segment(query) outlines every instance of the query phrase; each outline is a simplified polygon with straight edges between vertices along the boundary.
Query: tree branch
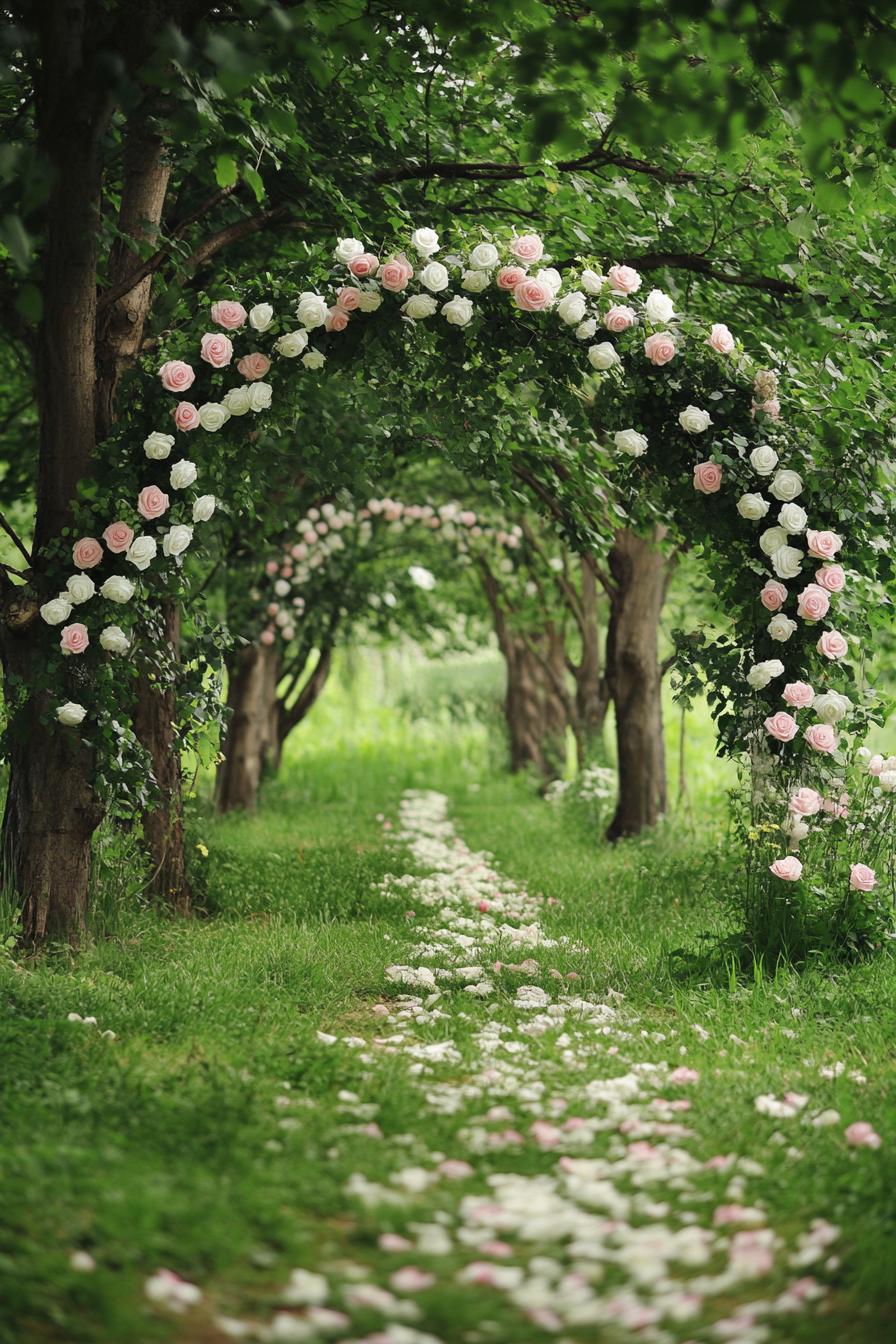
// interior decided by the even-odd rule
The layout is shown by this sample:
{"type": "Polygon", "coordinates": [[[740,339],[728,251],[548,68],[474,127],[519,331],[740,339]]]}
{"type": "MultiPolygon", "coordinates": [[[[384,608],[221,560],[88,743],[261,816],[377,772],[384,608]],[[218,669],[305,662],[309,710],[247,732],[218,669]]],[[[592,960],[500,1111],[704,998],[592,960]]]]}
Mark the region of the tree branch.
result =
{"type": "Polygon", "coordinates": [[[32,557],[23,542],[2,513],[0,511],[0,526],[8,535],[25,559],[30,569],[33,563],[32,557]]]}
{"type": "Polygon", "coordinates": [[[792,298],[803,293],[799,285],[791,281],[760,275],[731,273],[722,266],[714,264],[706,257],[700,254],[655,252],[628,258],[630,264],[644,272],[666,268],[684,270],[703,275],[731,286],[751,288],[792,298]]]}

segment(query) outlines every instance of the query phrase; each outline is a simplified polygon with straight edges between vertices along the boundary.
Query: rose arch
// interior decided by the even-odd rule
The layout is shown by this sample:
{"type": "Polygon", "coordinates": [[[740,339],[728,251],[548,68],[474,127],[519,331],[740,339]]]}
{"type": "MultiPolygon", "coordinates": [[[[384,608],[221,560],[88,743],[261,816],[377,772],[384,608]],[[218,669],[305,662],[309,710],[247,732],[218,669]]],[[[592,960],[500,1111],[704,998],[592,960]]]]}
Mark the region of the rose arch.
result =
{"type": "Polygon", "coordinates": [[[160,566],[176,580],[183,555],[220,502],[203,485],[203,464],[228,451],[238,459],[240,439],[262,425],[276,398],[301,396],[301,382],[340,364],[340,347],[380,324],[417,329],[447,341],[461,383],[470,351],[486,364],[493,348],[517,360],[534,416],[562,405],[579,460],[609,484],[598,505],[618,520],[633,519],[659,537],[670,525],[705,555],[729,623],[721,633],[692,633],[680,643],[681,677],[687,690],[705,676],[722,750],[750,761],[753,774],[751,831],[759,858],[754,880],[772,893],[807,883],[848,900],[875,888],[882,849],[872,836],[886,824],[896,784],[896,761],[863,761],[861,743],[870,716],[869,701],[852,661],[851,627],[861,619],[840,518],[829,513],[831,493],[813,474],[810,451],[784,426],[776,373],[755,366],[725,323],[703,324],[677,312],[671,298],[657,289],[645,294],[640,275],[627,265],[554,270],[536,234],[484,238],[445,254],[433,230],[417,229],[407,249],[374,254],[355,238],[339,240],[329,272],[302,292],[289,280],[280,305],[215,296],[207,311],[164,339],[164,358],[155,366],[161,404],[156,428],[123,455],[122,482],[140,472],[132,496],[112,485],[115,501],[72,544],[70,573],[60,572],[60,590],[40,607],[64,658],[56,714],[62,731],[85,734],[91,724],[90,676],[71,673],[72,665],[92,660],[95,669],[127,656],[139,628],[151,576],[160,566]],[[291,291],[296,320],[285,323],[281,315],[291,291]],[[858,801],[847,801],[853,771],[859,775],[858,801]],[[830,854],[833,835],[837,867],[812,855],[830,854]],[[861,827],[869,810],[876,811],[875,826],[861,827]],[[812,846],[825,827],[824,850],[812,846]]]}

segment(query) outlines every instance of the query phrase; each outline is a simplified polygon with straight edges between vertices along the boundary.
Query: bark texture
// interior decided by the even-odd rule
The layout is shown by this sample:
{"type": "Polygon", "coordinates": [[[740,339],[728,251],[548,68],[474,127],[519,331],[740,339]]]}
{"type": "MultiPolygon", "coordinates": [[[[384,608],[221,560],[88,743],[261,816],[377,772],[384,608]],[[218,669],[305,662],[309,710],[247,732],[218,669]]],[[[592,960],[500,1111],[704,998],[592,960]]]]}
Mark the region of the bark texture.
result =
{"type": "Polygon", "coordinates": [[[582,555],[580,559],[581,575],[579,610],[580,658],[572,669],[575,682],[576,715],[583,742],[587,745],[602,738],[610,699],[608,682],[604,672],[601,646],[596,569],[595,561],[588,555],[582,555]]]}
{"type": "Polygon", "coordinates": [[[254,811],[268,751],[276,737],[277,686],[280,672],[279,655],[273,650],[260,645],[250,644],[238,650],[228,662],[228,690],[227,705],[231,712],[221,748],[223,759],[218,769],[216,783],[216,805],[220,813],[238,809],[254,811]]]}

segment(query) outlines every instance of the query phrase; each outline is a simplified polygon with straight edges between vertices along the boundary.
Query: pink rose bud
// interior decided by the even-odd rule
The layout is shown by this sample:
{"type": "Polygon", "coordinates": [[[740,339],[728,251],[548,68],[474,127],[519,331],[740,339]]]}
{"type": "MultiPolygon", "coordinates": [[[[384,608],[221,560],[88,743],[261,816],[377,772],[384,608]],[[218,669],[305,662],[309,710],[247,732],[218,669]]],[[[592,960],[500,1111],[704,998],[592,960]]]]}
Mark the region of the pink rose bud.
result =
{"type": "Polygon", "coordinates": [[[816,584],[810,584],[798,595],[798,615],[807,620],[816,620],[823,619],[828,613],[830,606],[830,597],[826,590],[816,584]]]}
{"type": "Polygon", "coordinates": [[[814,689],[807,683],[799,681],[786,684],[781,695],[787,704],[796,708],[806,708],[811,706],[814,700],[814,689]]]}
{"type": "Polygon", "coordinates": [[[815,789],[804,787],[796,791],[791,797],[789,804],[789,810],[797,816],[814,816],[822,809],[822,797],[815,789]]]}
{"type": "Polygon", "coordinates": [[[210,311],[212,322],[229,330],[234,330],[242,326],[247,321],[247,313],[243,305],[235,301],[226,300],[213,303],[210,311]]]}
{"type": "Polygon", "coordinates": [[[720,354],[729,354],[735,349],[735,341],[728,327],[723,324],[713,324],[707,343],[720,354]]]}
{"type": "Polygon", "coordinates": [[[640,274],[634,269],[628,266],[616,264],[610,267],[607,273],[607,279],[613,292],[620,294],[627,295],[634,293],[640,288],[641,282],[640,274]]]}
{"type": "Polygon", "coordinates": [[[761,602],[766,609],[773,612],[779,610],[788,597],[788,590],[783,584],[776,580],[768,580],[760,593],[761,602]]]}
{"type": "Polygon", "coordinates": [[[824,560],[831,560],[838,553],[842,546],[842,539],[832,531],[822,531],[808,530],[806,534],[809,554],[816,558],[824,560]]]}
{"type": "Polygon", "coordinates": [[[603,319],[604,327],[611,332],[620,333],[632,327],[636,320],[636,314],[631,308],[623,305],[613,305],[608,310],[603,319]]]}
{"type": "Polygon", "coordinates": [[[360,292],[355,286],[344,286],[337,291],[336,301],[336,305],[347,313],[355,311],[359,305],[360,292]]]}
{"type": "Polygon", "coordinates": [[[168,361],[159,368],[159,376],[163,386],[168,392],[181,393],[187,390],[195,380],[195,373],[190,365],[182,361],[168,361]]]}
{"type": "Polygon", "coordinates": [[[770,865],[770,872],[779,879],[787,881],[798,881],[802,874],[802,864],[799,859],[791,855],[777,860],[770,865]]]}
{"type": "Polygon", "coordinates": [[[836,749],[839,735],[831,725],[820,723],[811,725],[804,733],[805,740],[813,749],[825,754],[832,754],[836,749]]]}
{"type": "Polygon", "coordinates": [[[722,480],[722,468],[713,462],[703,462],[695,466],[693,480],[694,487],[699,493],[711,494],[719,491],[722,480]]]}
{"type": "Polygon", "coordinates": [[[499,269],[496,278],[497,287],[506,291],[512,291],[526,279],[526,272],[522,267],[510,265],[499,269]]]}
{"type": "Polygon", "coordinates": [[[845,1131],[845,1136],[849,1146],[864,1147],[875,1149],[880,1148],[882,1140],[869,1123],[860,1121],[852,1123],[845,1131]]]}
{"type": "Polygon", "coordinates": [[[783,743],[792,741],[798,730],[797,722],[792,716],[784,711],[778,711],[775,715],[765,719],[765,727],[770,736],[783,743]]]}
{"type": "Polygon", "coordinates": [[[379,258],[373,254],[365,252],[354,258],[348,263],[348,268],[353,275],[359,278],[366,278],[375,274],[379,266],[379,258]]]}
{"type": "Polygon", "coordinates": [[[229,338],[219,333],[205,333],[201,341],[201,358],[215,368],[223,368],[231,362],[233,351],[233,345],[229,338]]]}
{"type": "Polygon", "coordinates": [[[82,654],[89,645],[89,636],[86,626],[81,623],[74,623],[64,627],[61,633],[60,646],[63,653],[68,654],[82,654]]]}
{"type": "Polygon", "coordinates": [[[162,516],[167,510],[169,506],[169,497],[154,484],[143,488],[140,492],[137,502],[137,508],[140,514],[147,520],[153,520],[162,516]]]}
{"type": "Polygon", "coordinates": [[[118,521],[110,524],[105,530],[102,535],[108,550],[114,554],[123,554],[130,546],[134,538],[133,529],[123,522],[118,521]]]}
{"type": "Polygon", "coordinates": [[[325,330],[335,332],[341,332],[345,330],[350,320],[350,314],[337,305],[329,308],[327,317],[325,321],[325,330]]]}
{"type": "Polygon", "coordinates": [[[404,290],[414,273],[406,257],[402,255],[383,264],[378,268],[377,277],[382,287],[392,292],[400,292],[404,290]]]}
{"type": "Polygon", "coordinates": [[[269,627],[260,633],[260,642],[267,647],[273,645],[275,641],[275,631],[273,628],[269,627]]]}
{"type": "Polygon", "coordinates": [[[877,884],[876,874],[872,868],[862,863],[851,864],[850,873],[850,889],[861,892],[871,892],[877,884]]]}
{"type": "Polygon", "coordinates": [[[520,282],[513,291],[513,298],[517,307],[523,311],[530,312],[544,311],[551,307],[554,301],[554,292],[546,282],[534,278],[527,278],[520,282]]]}
{"type": "Polygon", "coordinates": [[[200,421],[198,409],[194,404],[183,401],[173,410],[172,415],[176,428],[182,431],[191,431],[199,427],[200,421]]]}
{"type": "Polygon", "coordinates": [[[271,366],[271,360],[263,353],[255,352],[244,356],[237,363],[237,370],[248,382],[264,378],[271,366]]]}
{"type": "Polygon", "coordinates": [[[818,652],[830,660],[837,660],[845,657],[848,651],[847,639],[838,631],[832,630],[823,632],[817,643],[818,652]]]}
{"type": "Polygon", "coordinates": [[[671,333],[665,331],[654,333],[648,336],[644,343],[644,352],[648,359],[656,366],[662,366],[670,362],[676,354],[676,348],[674,339],[671,333]]]}
{"type": "Polygon", "coordinates": [[[527,265],[539,261],[544,253],[544,244],[537,234],[528,234],[513,238],[509,245],[509,251],[517,260],[527,265]]]}
{"type": "Polygon", "coordinates": [[[835,593],[843,591],[846,583],[845,573],[841,565],[834,564],[823,566],[816,571],[815,579],[817,584],[828,592],[835,593]]]}
{"type": "Polygon", "coordinates": [[[83,537],[74,544],[72,553],[74,565],[82,570],[92,568],[100,563],[103,557],[102,547],[98,541],[91,537],[83,537]]]}

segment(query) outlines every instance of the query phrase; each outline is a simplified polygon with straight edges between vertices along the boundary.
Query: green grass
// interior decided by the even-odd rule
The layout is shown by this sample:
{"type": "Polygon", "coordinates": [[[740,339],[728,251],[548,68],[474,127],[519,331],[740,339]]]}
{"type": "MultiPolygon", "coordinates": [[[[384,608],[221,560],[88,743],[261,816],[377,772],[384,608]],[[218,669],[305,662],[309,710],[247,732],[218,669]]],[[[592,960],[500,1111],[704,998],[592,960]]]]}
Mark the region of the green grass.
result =
{"type": "MultiPolygon", "coordinates": [[[[550,967],[578,972],[584,992],[621,991],[640,1020],[644,1059],[668,1059],[672,1031],[701,1075],[700,1101],[689,1121],[714,1152],[747,1152],[765,1165],[750,1193],[765,1199],[776,1226],[797,1228],[822,1215],[844,1228],[830,1312],[814,1319],[788,1318],[773,1339],[871,1344],[893,1338],[896,1214],[896,1121],[893,1112],[896,975],[891,957],[845,969],[765,970],[748,983],[722,976],[701,984],[677,974],[674,951],[727,933],[723,898],[738,876],[725,850],[724,775],[708,762],[708,725],[697,715],[689,724],[690,804],[645,840],[602,847],[582,810],[542,802],[532,781],[498,774],[485,730],[438,722],[408,724],[389,708],[349,710],[338,690],[291,744],[281,777],[267,786],[259,815],[212,819],[201,797],[190,830],[201,916],[177,925],[145,909],[102,908],[105,934],[75,957],[59,951],[36,961],[1,959],[3,1092],[0,1101],[0,1339],[5,1344],[120,1344],[124,1340],[210,1344],[223,1338],[203,1312],[182,1322],[148,1310],[141,1295],[144,1277],[163,1264],[204,1286],[219,1311],[270,1316],[276,1288],[295,1265],[377,1256],[374,1221],[345,1197],[347,1176],[380,1160],[374,1140],[345,1132],[340,1090],[356,1087],[362,1071],[353,1053],[320,1048],[317,1029],[371,1030],[370,1008],[384,996],[384,967],[405,957],[411,934],[402,908],[371,890],[400,860],[387,846],[378,813],[393,818],[403,789],[434,786],[450,794],[453,818],[470,846],[491,850],[504,872],[560,902],[544,914],[547,930],[572,935],[590,950],[538,953],[545,988],[550,967]],[[791,1129],[754,1113],[755,1095],[807,1090],[815,1105],[839,1108],[843,1124],[828,1130],[791,1129]],[[846,1150],[842,1125],[871,1119],[885,1143],[878,1153],[846,1150]],[[819,1067],[837,1060],[866,1074],[868,1085],[818,1079],[819,1067]],[[68,1265],[73,1248],[91,1250],[99,1268],[84,1275],[68,1265]],[[65,1020],[70,1011],[94,1016],[117,1040],[65,1020]],[[296,1126],[284,1130],[275,1098],[285,1094],[299,1102],[288,1113],[296,1126]],[[806,1153],[800,1160],[769,1140],[775,1128],[806,1153]]],[[[428,1296],[424,1327],[450,1343],[473,1338],[485,1310],[511,1331],[491,1301],[449,1283],[428,1296]]],[[[388,1134],[414,1132],[420,1104],[400,1065],[382,1064],[380,1124],[388,1134]]],[[[453,1118],[427,1118],[426,1148],[452,1151],[453,1118]]],[[[461,1038],[488,1020],[491,1006],[472,1000],[461,1038]]],[[[547,1338],[528,1326],[512,1335],[515,1344],[547,1338]]],[[[551,1161],[542,1154],[525,1160],[544,1170],[551,1161]]]]}

